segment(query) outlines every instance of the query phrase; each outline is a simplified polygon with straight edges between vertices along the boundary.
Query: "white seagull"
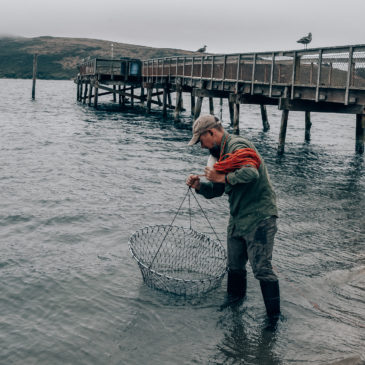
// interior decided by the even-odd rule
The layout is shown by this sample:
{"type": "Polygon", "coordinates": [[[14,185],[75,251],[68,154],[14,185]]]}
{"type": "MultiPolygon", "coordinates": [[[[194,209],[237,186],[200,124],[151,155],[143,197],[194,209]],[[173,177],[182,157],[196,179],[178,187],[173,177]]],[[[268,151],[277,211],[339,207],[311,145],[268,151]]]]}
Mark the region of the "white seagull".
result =
{"type": "Polygon", "coordinates": [[[312,33],[308,33],[308,35],[303,37],[296,42],[299,43],[303,44],[305,49],[307,49],[307,45],[312,41],[312,33]]]}

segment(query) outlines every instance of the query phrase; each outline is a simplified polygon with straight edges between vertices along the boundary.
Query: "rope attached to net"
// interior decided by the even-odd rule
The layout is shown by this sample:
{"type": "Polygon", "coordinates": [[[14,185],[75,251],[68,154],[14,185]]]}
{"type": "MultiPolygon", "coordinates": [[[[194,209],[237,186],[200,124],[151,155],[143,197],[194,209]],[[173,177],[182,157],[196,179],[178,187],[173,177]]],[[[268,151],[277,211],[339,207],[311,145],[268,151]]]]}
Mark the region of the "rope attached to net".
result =
{"type": "Polygon", "coordinates": [[[209,220],[205,212],[201,206],[194,193],[191,189],[191,187],[189,187],[189,190],[195,199],[202,212],[211,228],[216,236],[217,240],[221,243],[221,242],[217,234],[209,220]]]}
{"type": "Polygon", "coordinates": [[[189,186],[187,192],[185,195],[173,219],[169,226],[169,227],[158,248],[148,268],[150,270],[152,266],[164,242],[167,236],[171,230],[174,222],[177,216],[180,211],[183,204],[187,196],[189,197],[188,202],[189,200],[189,211],[190,225],[190,229],[192,229],[191,220],[192,212],[191,214],[190,197],[190,193],[194,197],[196,201],[207,221],[216,236],[218,241],[221,243],[221,242],[217,234],[209,220],[205,212],[201,206],[195,195],[192,190],[189,186]]]}

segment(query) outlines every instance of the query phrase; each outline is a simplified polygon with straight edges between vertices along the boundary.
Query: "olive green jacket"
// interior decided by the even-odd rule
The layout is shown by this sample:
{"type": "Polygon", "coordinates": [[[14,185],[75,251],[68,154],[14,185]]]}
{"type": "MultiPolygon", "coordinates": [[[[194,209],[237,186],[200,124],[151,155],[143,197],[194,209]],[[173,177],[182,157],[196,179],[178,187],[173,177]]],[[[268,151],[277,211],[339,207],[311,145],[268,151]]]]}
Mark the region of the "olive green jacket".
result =
{"type": "Polygon", "coordinates": [[[250,166],[244,166],[232,172],[227,174],[228,183],[224,184],[223,183],[201,182],[201,186],[197,193],[202,195],[208,199],[220,196],[225,192],[229,196],[230,216],[228,227],[228,236],[244,236],[252,231],[263,220],[271,216],[278,216],[276,201],[276,196],[272,186],[270,180],[263,158],[261,157],[252,143],[240,136],[232,135],[225,133],[222,139],[221,146],[221,152],[224,146],[223,154],[231,153],[239,149],[246,148],[251,148],[255,150],[261,161],[260,169],[250,166]],[[225,139],[227,139],[226,143],[224,144],[225,139]]]}

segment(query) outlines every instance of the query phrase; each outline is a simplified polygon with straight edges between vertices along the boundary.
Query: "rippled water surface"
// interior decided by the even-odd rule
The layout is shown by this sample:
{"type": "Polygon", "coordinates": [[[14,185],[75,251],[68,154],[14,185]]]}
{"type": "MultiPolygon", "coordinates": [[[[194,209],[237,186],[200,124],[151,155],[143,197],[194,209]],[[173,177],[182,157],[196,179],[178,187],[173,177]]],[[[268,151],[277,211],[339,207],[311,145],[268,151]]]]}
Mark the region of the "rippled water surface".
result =
{"type": "MultiPolygon", "coordinates": [[[[72,81],[37,81],[36,101],[31,101],[31,80],[2,80],[0,86],[0,364],[321,364],[356,355],[364,360],[365,327],[365,197],[365,157],[355,154],[355,115],[312,114],[312,140],[304,144],[304,113],[290,113],[285,156],[277,157],[276,152],[281,113],[274,107],[267,107],[272,130],[263,134],[258,106],[241,106],[241,133],[253,141],[265,159],[278,197],[280,216],[273,262],[280,278],[283,317],[274,333],[265,330],[265,311],[258,284],[249,270],[247,299],[238,310],[217,311],[224,298],[226,280],[220,288],[201,297],[186,300],[151,289],[143,284],[139,269],[128,251],[128,239],[133,232],[147,225],[169,224],[186,191],[185,178],[191,172],[202,173],[207,157],[206,152],[186,145],[191,135],[188,99],[184,105],[187,109],[180,124],[174,123],[171,114],[165,121],[156,107],[149,115],[141,107],[120,109],[112,108],[110,96],[100,98],[102,105],[98,111],[75,102],[76,92],[72,81]]],[[[226,196],[210,201],[200,199],[201,204],[224,242],[228,208],[226,196]]],[[[201,232],[212,234],[203,216],[193,207],[193,228],[201,232]]],[[[176,224],[187,225],[187,215],[184,211],[176,224]]],[[[229,129],[226,105],[223,111],[224,124],[229,129]]]]}

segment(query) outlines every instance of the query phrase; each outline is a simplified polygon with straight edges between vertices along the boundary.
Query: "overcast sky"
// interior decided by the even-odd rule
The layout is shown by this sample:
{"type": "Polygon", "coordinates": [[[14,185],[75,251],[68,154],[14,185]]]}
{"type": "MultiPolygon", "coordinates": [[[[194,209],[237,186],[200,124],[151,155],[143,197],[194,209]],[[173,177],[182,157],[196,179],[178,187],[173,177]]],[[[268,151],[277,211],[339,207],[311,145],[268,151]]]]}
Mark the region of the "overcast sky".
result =
{"type": "Polygon", "coordinates": [[[1,0],[0,23],[0,35],[15,35],[29,37],[45,36],[43,35],[102,39],[118,42],[150,46],[196,50],[206,43],[208,52],[221,53],[301,49],[303,47],[295,41],[310,32],[314,35],[310,47],[338,46],[352,44],[365,44],[365,0],[253,0],[98,0],[1,0]]]}

